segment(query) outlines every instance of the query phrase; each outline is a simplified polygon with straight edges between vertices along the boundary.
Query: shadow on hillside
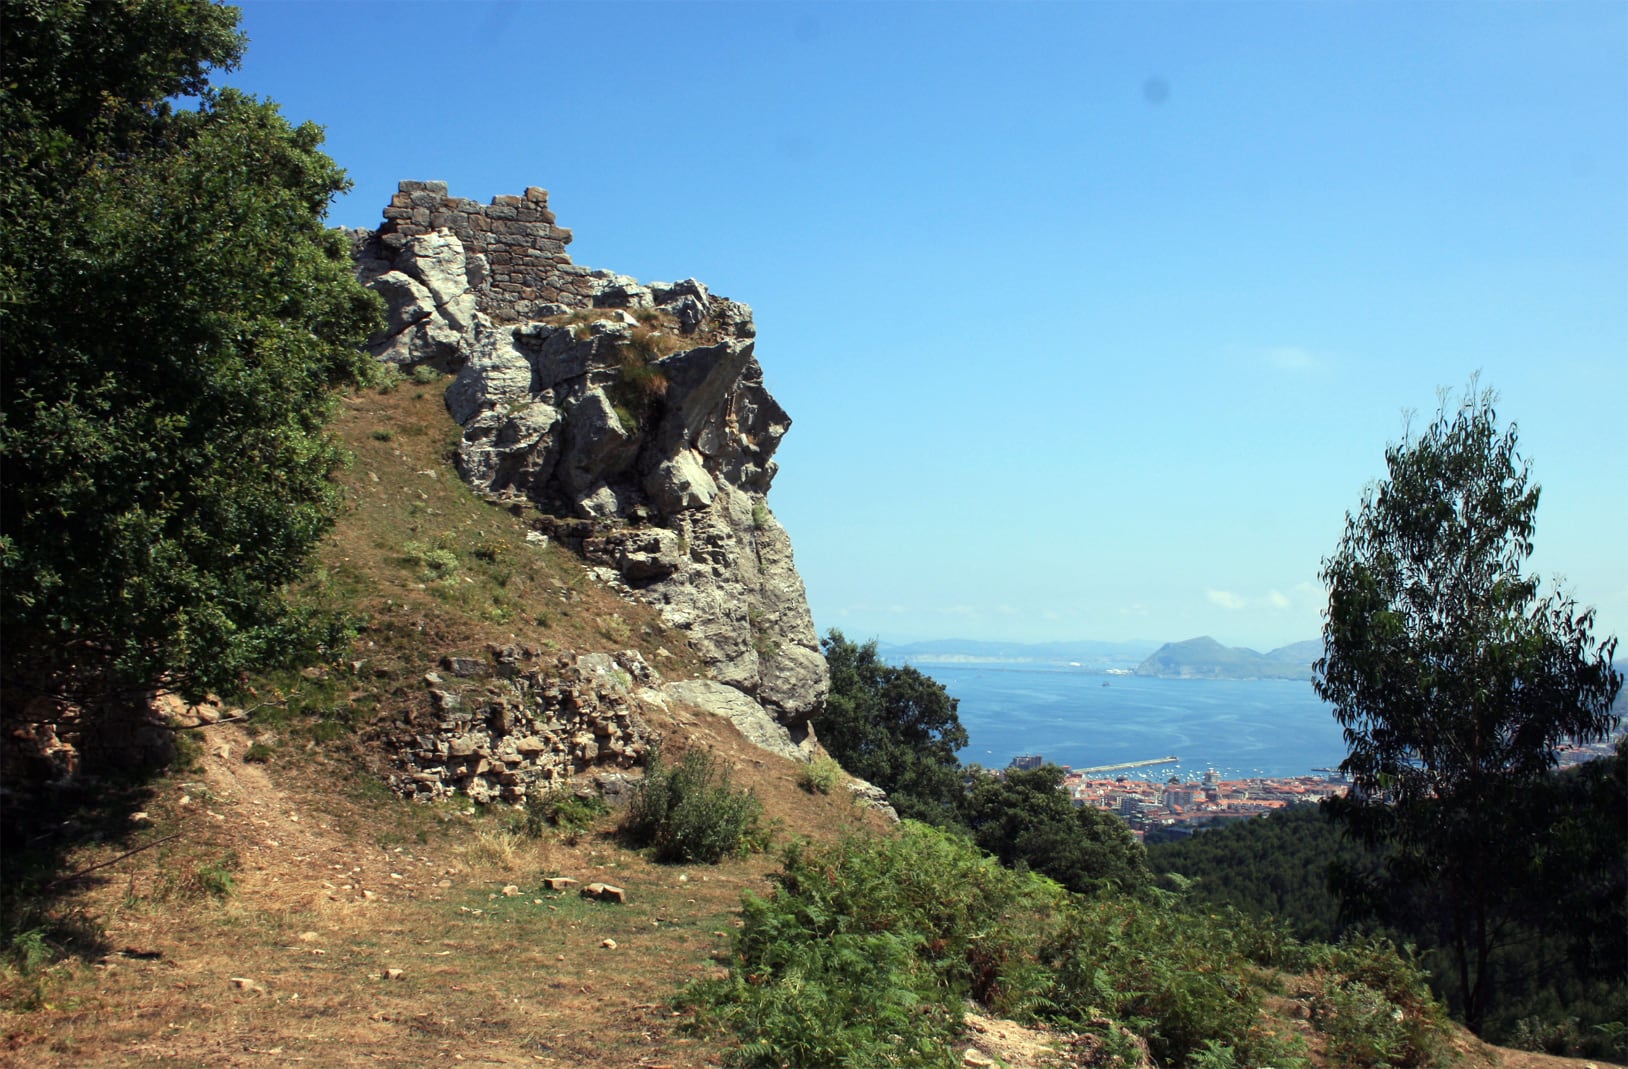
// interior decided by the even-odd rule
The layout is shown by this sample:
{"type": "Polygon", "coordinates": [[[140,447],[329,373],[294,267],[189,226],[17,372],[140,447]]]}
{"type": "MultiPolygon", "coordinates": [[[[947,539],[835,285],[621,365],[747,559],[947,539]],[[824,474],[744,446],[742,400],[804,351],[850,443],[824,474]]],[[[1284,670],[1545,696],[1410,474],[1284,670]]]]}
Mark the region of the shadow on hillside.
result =
{"type": "Polygon", "coordinates": [[[25,974],[67,956],[89,961],[105,955],[110,949],[100,925],[73,902],[79,893],[105,884],[116,876],[118,860],[166,840],[164,836],[138,817],[154,797],[153,781],[163,770],[114,777],[81,777],[63,782],[32,782],[9,777],[0,793],[0,956],[25,974]],[[84,860],[92,852],[97,860],[84,860]]]}

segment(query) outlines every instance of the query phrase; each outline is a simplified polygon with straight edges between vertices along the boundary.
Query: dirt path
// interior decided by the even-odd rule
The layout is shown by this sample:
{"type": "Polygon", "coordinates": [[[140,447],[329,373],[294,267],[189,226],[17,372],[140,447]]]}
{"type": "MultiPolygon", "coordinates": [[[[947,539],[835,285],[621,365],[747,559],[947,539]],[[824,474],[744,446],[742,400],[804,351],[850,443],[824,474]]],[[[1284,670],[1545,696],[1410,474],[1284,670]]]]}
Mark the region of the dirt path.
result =
{"type": "MultiPolygon", "coordinates": [[[[688,978],[719,970],[716,957],[729,943],[743,889],[764,892],[774,859],[761,856],[718,866],[654,866],[594,835],[574,845],[517,835],[501,813],[471,814],[469,805],[406,806],[320,752],[279,753],[269,765],[242,760],[253,740],[239,725],[210,726],[196,767],[158,781],[132,843],[86,848],[80,866],[179,832],[179,838],[111,865],[72,903],[103,926],[110,951],[99,960],[58,965],[46,976],[38,1009],[0,1012],[0,1065],[43,1069],[94,1066],[228,1067],[469,1065],[705,1069],[721,1062],[720,1043],[683,1034],[668,1000],[688,978]],[[629,893],[627,905],[604,904],[544,888],[544,876],[615,882],[629,893]]],[[[722,731],[709,737],[748,784],[771,797],[771,811],[799,813],[793,832],[853,826],[850,807],[798,791],[784,772],[722,731]]],[[[1061,1044],[1077,1061],[1090,1053],[1070,1038],[975,1016],[960,1050],[1010,1069],[1041,1069],[1070,1063],[1047,1052],[1061,1044]]],[[[1558,1069],[1596,1064],[1485,1047],[1465,1036],[1460,1064],[1478,1069],[1558,1069]]]]}

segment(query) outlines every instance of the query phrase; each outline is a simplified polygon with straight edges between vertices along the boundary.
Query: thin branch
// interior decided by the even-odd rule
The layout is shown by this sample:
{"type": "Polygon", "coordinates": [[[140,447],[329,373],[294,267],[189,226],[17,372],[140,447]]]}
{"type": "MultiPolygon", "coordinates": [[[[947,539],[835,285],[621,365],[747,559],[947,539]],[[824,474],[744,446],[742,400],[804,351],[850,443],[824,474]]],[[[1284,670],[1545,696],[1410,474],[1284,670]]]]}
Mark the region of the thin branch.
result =
{"type": "Polygon", "coordinates": [[[167,842],[180,838],[185,833],[177,832],[128,851],[113,858],[84,868],[70,874],[57,877],[46,883],[45,887],[49,888],[78,879],[89,873],[115,864],[130,857],[167,842]]]}

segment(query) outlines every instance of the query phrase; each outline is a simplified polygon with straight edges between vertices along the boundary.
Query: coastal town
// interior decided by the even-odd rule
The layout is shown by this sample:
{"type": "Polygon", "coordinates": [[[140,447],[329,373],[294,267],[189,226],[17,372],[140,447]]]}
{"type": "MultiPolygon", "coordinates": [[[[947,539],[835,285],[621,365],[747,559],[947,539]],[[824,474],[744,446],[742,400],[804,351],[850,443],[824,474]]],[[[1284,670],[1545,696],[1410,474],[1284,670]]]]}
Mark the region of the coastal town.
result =
{"type": "MultiPolygon", "coordinates": [[[[1196,781],[1175,776],[1164,779],[1127,776],[1127,770],[1176,762],[1174,757],[1077,770],[1064,766],[1063,786],[1077,806],[1088,806],[1116,814],[1124,820],[1137,840],[1177,838],[1220,823],[1260,816],[1295,804],[1312,804],[1350,789],[1350,781],[1336,768],[1315,769],[1304,775],[1223,779],[1214,769],[1208,770],[1196,781]]],[[[1611,754],[1623,732],[1612,739],[1585,745],[1561,746],[1558,765],[1565,767],[1611,754]]],[[[1046,763],[1042,755],[1032,754],[1014,757],[1007,768],[1020,770],[1040,768],[1046,763]]]]}
{"type": "Polygon", "coordinates": [[[1288,777],[1223,779],[1213,770],[1205,772],[1197,782],[1171,777],[1164,781],[1065,769],[1063,787],[1078,805],[1110,811],[1122,817],[1138,840],[1144,840],[1150,831],[1159,837],[1180,836],[1219,822],[1261,816],[1289,805],[1311,803],[1345,791],[1349,782],[1336,771],[1288,777]]]}

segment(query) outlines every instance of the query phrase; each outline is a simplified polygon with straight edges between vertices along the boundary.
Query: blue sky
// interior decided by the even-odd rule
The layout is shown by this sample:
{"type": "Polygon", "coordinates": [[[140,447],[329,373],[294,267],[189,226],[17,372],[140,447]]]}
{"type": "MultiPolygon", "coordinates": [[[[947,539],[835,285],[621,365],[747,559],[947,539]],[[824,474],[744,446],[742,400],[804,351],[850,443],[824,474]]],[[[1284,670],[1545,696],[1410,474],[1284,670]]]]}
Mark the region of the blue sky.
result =
{"type": "Polygon", "coordinates": [[[1181,639],[1203,634],[1262,649],[1319,635],[1323,594],[1315,576],[1411,409],[1429,419],[1440,387],[1461,388],[1474,372],[1498,391],[1543,489],[1533,567],[1598,609],[1600,630],[1628,635],[1628,10],[1624,3],[1146,3],[674,4],[251,2],[241,4],[251,44],[242,70],[224,79],[327,127],[327,147],[356,183],[330,214],[335,224],[375,226],[398,179],[446,179],[454,194],[481,199],[543,185],[581,263],[653,280],[692,277],[755,308],[766,381],[794,419],[770,502],[792,535],[818,627],[862,638],[1181,639]]]}

